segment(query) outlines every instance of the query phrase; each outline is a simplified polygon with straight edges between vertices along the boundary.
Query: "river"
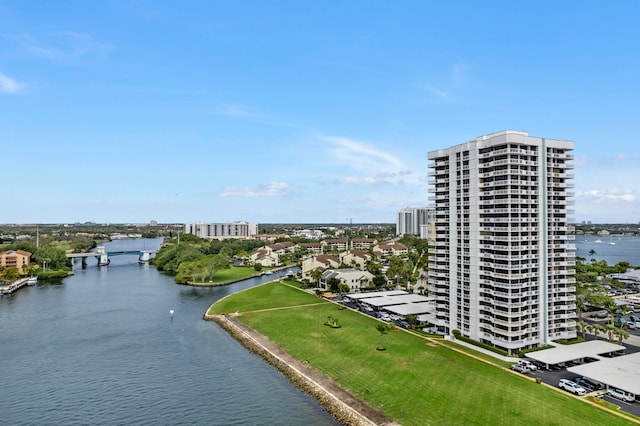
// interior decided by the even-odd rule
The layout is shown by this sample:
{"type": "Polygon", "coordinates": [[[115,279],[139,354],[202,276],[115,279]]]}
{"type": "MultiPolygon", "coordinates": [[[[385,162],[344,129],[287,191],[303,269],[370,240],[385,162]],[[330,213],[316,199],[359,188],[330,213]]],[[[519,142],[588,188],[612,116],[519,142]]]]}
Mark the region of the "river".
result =
{"type": "MultiPolygon", "coordinates": [[[[315,400],[292,385],[276,370],[246,350],[214,323],[202,320],[203,314],[212,303],[224,296],[277,277],[278,273],[222,287],[204,288],[175,285],[172,277],[161,273],[149,265],[138,265],[137,256],[113,256],[109,267],[98,267],[94,258],[84,270],[78,261],[74,268],[75,275],[58,284],[41,282],[0,298],[0,423],[8,425],[261,425],[334,425],[338,424],[315,400]]],[[[106,244],[107,250],[157,249],[160,239],[114,241],[106,244]]]]}
{"type": "Polygon", "coordinates": [[[605,260],[608,265],[614,265],[620,262],[628,262],[633,266],[640,266],[640,237],[632,236],[576,236],[576,256],[582,257],[589,261],[592,257],[588,255],[592,249],[595,253],[592,259],[599,260],[605,260]]]}

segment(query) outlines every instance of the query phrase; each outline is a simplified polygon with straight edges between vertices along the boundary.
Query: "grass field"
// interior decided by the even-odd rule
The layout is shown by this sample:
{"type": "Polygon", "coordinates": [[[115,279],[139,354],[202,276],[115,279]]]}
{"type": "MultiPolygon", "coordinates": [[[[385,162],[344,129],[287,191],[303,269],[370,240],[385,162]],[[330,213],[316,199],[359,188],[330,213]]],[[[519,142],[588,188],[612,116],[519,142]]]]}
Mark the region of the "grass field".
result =
{"type": "Polygon", "coordinates": [[[381,409],[391,418],[404,425],[592,425],[625,425],[631,422],[524,377],[490,364],[456,352],[437,342],[424,339],[400,330],[393,331],[384,337],[385,352],[376,350],[380,340],[375,319],[347,309],[341,309],[336,305],[282,284],[275,282],[247,290],[223,299],[212,307],[208,313],[245,312],[239,319],[284,348],[296,358],[307,361],[312,366],[373,406],[381,409]],[[338,318],[341,328],[331,328],[323,325],[329,315],[338,318]]]}
{"type": "Polygon", "coordinates": [[[232,266],[228,269],[220,270],[214,274],[212,282],[196,282],[196,284],[203,285],[212,285],[212,286],[225,284],[250,277],[259,273],[253,268],[232,266]]]}

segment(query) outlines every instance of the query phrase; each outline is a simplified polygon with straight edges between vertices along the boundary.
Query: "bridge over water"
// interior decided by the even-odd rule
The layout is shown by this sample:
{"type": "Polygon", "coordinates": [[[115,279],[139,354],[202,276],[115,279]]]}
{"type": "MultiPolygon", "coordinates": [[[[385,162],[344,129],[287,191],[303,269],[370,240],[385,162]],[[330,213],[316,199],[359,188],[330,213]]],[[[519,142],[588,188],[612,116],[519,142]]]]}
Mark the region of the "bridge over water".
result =
{"type": "Polygon", "coordinates": [[[98,259],[98,266],[107,266],[110,262],[109,257],[120,255],[139,255],[139,263],[147,263],[157,252],[157,250],[134,250],[126,251],[116,250],[107,252],[104,246],[98,246],[95,252],[79,253],[70,253],[66,255],[68,259],[74,260],[80,258],[82,259],[82,266],[87,267],[87,258],[94,257],[98,259]]]}

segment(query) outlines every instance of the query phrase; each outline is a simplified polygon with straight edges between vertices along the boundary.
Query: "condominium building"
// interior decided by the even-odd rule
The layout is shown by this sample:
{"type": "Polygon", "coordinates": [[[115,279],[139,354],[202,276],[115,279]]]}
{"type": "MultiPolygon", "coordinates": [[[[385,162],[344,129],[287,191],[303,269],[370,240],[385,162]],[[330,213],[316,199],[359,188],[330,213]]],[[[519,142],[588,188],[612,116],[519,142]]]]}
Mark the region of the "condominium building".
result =
{"type": "Polygon", "coordinates": [[[184,229],[185,234],[192,234],[201,238],[210,239],[244,238],[249,238],[253,235],[258,234],[258,225],[254,223],[250,223],[245,221],[238,221],[231,223],[209,223],[207,224],[198,222],[194,223],[186,223],[184,229]]]}
{"type": "Polygon", "coordinates": [[[526,132],[504,131],[480,137],[463,144],[429,153],[430,199],[435,205],[436,237],[429,253],[428,280],[437,302],[436,325],[448,334],[458,329],[462,335],[503,349],[513,354],[519,350],[544,345],[554,340],[576,337],[576,314],[574,266],[575,262],[575,248],[569,208],[573,203],[572,182],[572,142],[529,136],[526,132]]]}
{"type": "Polygon", "coordinates": [[[407,234],[420,235],[420,229],[421,225],[426,225],[428,221],[428,208],[405,208],[397,213],[396,224],[396,234],[400,236],[407,234]]]}

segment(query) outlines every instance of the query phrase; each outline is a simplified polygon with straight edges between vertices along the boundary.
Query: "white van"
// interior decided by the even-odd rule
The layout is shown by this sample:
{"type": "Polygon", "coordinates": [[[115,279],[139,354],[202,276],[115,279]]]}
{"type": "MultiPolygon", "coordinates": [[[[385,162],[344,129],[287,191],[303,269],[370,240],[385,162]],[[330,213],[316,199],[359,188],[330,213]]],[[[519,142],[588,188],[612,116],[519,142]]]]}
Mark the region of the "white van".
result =
{"type": "Polygon", "coordinates": [[[519,360],[518,363],[519,364],[525,367],[529,370],[531,371],[535,371],[538,369],[536,365],[532,362],[528,360],[519,360]]]}
{"type": "Polygon", "coordinates": [[[635,399],[635,394],[616,388],[608,388],[606,393],[611,396],[620,400],[629,402],[633,402],[635,399]]]}

